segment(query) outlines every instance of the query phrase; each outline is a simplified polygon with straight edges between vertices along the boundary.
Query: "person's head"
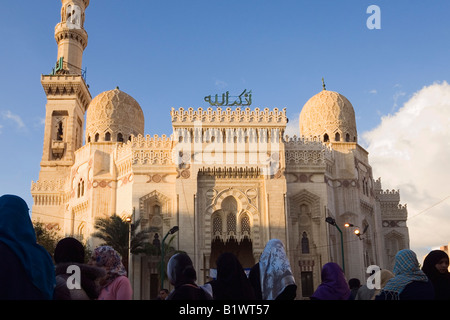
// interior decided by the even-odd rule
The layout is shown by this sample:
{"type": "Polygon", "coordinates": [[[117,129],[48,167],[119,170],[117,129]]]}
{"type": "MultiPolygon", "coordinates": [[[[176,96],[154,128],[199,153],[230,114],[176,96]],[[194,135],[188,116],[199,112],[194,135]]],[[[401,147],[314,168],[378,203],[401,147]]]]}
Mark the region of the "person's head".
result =
{"type": "Polygon", "coordinates": [[[218,258],[216,262],[217,268],[217,279],[226,280],[224,281],[230,280],[235,277],[238,277],[242,275],[242,272],[245,276],[245,272],[242,267],[242,266],[237,258],[234,254],[229,252],[226,252],[221,254],[218,258]]]}
{"type": "Polygon", "coordinates": [[[348,283],[350,288],[350,289],[359,288],[361,286],[360,281],[359,279],[355,278],[351,278],[348,283]]]}
{"type": "Polygon", "coordinates": [[[12,195],[4,195],[0,197],[0,233],[2,237],[8,237],[8,240],[16,242],[36,243],[36,235],[29,214],[29,209],[25,201],[18,196],[12,195]]]}
{"type": "Polygon", "coordinates": [[[347,283],[344,272],[343,271],[341,267],[336,263],[333,262],[329,262],[322,266],[321,275],[322,282],[335,282],[339,279],[342,283],[343,282],[347,283]]]}
{"type": "Polygon", "coordinates": [[[55,249],[54,253],[54,257],[55,263],[84,263],[85,257],[85,250],[81,242],[76,239],[71,237],[67,237],[59,241],[55,249]]]}
{"type": "Polygon", "coordinates": [[[422,269],[427,275],[431,275],[437,271],[439,274],[443,274],[448,273],[449,261],[449,256],[444,251],[440,250],[433,250],[428,254],[424,260],[424,264],[422,269]]]}
{"type": "Polygon", "coordinates": [[[197,279],[196,272],[193,266],[192,260],[190,258],[186,253],[177,253],[171,257],[168,263],[167,268],[167,272],[168,278],[171,284],[177,287],[178,286],[184,284],[190,283],[194,283],[197,279]]]}
{"type": "Polygon", "coordinates": [[[383,288],[384,288],[388,280],[394,277],[394,274],[390,271],[386,269],[383,269],[379,271],[380,273],[380,287],[383,288]]]}
{"type": "Polygon", "coordinates": [[[414,272],[418,270],[419,270],[419,265],[416,254],[412,250],[408,249],[403,249],[396,253],[395,260],[393,271],[394,275],[398,275],[401,274],[414,272]]]}
{"type": "Polygon", "coordinates": [[[91,257],[90,263],[97,266],[105,269],[108,274],[122,275],[126,275],[126,271],[123,265],[121,257],[119,253],[110,246],[98,246],[94,251],[91,257]]]}
{"type": "Polygon", "coordinates": [[[168,289],[163,288],[163,290],[162,288],[159,292],[159,297],[161,300],[165,300],[167,297],[169,293],[168,289]]]}
{"type": "Polygon", "coordinates": [[[35,230],[29,214],[29,209],[26,203],[21,197],[14,195],[4,195],[0,197],[0,241],[11,249],[15,254],[22,264],[29,278],[38,289],[44,294],[46,299],[52,298],[55,281],[54,264],[50,255],[42,246],[38,244],[35,230]]]}

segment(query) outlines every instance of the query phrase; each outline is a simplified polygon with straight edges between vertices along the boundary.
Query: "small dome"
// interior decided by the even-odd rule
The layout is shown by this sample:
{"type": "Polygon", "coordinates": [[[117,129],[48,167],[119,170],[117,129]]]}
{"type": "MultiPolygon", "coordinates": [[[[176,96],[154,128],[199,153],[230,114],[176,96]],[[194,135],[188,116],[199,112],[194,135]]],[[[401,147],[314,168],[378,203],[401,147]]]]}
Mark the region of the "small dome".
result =
{"type": "Polygon", "coordinates": [[[300,134],[304,136],[311,136],[320,137],[322,141],[334,141],[357,142],[357,133],[354,108],[346,97],[336,92],[324,90],[308,100],[301,111],[299,120],[300,134]]]}
{"type": "Polygon", "coordinates": [[[86,123],[86,142],[92,142],[103,141],[126,142],[132,134],[136,136],[140,134],[144,135],[144,117],[142,109],[134,98],[117,88],[115,89],[101,93],[92,100],[87,110],[86,123]]]}

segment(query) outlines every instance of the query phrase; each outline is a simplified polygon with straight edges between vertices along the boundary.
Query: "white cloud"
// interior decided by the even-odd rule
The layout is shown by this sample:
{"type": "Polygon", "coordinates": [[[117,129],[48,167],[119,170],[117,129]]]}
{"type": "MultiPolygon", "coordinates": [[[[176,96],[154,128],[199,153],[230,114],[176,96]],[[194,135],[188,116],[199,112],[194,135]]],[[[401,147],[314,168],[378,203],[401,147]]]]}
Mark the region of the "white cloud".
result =
{"type": "Polygon", "coordinates": [[[377,90],[375,89],[373,89],[368,92],[371,94],[377,94],[377,90]]]}
{"type": "Polygon", "coordinates": [[[417,92],[394,114],[383,117],[380,125],[371,131],[363,133],[362,137],[369,152],[369,159],[373,169],[375,179],[381,176],[383,188],[388,189],[400,189],[401,203],[407,203],[409,218],[407,223],[409,228],[411,248],[417,252],[419,260],[430,248],[447,244],[450,240],[450,197],[450,172],[447,167],[450,162],[450,85],[446,82],[433,84],[423,88],[417,92]]]}
{"type": "Polygon", "coordinates": [[[215,82],[215,86],[219,89],[223,89],[227,87],[229,85],[226,82],[218,79],[216,79],[215,82]]]}
{"type": "Polygon", "coordinates": [[[22,120],[19,115],[14,114],[9,110],[2,112],[2,115],[3,119],[8,119],[14,121],[19,129],[24,128],[25,126],[24,122],[22,120]]]}

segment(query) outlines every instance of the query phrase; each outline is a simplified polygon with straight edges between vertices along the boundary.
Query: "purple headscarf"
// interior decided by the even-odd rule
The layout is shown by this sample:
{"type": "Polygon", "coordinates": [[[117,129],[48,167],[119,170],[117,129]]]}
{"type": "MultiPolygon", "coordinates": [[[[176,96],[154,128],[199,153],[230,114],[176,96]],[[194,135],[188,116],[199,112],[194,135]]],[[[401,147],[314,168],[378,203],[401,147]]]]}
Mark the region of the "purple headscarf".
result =
{"type": "Polygon", "coordinates": [[[351,292],[348,285],[346,278],[341,268],[337,263],[329,262],[324,265],[322,269],[321,276],[322,282],[311,297],[316,299],[323,300],[347,300],[349,297],[351,292]]]}

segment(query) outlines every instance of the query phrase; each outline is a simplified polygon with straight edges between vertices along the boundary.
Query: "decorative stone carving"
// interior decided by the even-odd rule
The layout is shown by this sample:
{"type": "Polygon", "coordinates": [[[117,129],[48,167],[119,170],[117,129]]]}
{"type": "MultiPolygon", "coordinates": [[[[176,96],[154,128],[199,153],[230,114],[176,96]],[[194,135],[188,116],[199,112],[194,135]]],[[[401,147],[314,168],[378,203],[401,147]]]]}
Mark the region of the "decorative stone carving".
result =
{"type": "Polygon", "coordinates": [[[125,141],[132,135],[144,135],[144,116],[141,108],[134,98],[116,88],[116,89],[101,93],[92,100],[87,110],[86,123],[86,141],[94,142],[97,133],[99,136],[98,141],[105,141],[105,134],[109,133],[111,137],[111,141],[118,141],[119,133],[125,141]]]}
{"type": "Polygon", "coordinates": [[[323,141],[326,133],[330,141],[338,141],[357,142],[357,134],[355,117],[355,113],[352,105],[346,97],[336,92],[324,90],[308,100],[304,106],[300,114],[300,134],[307,136],[319,136],[323,141]],[[336,137],[336,134],[339,134],[339,141],[336,137]],[[348,139],[346,139],[348,133],[348,139]]]}

